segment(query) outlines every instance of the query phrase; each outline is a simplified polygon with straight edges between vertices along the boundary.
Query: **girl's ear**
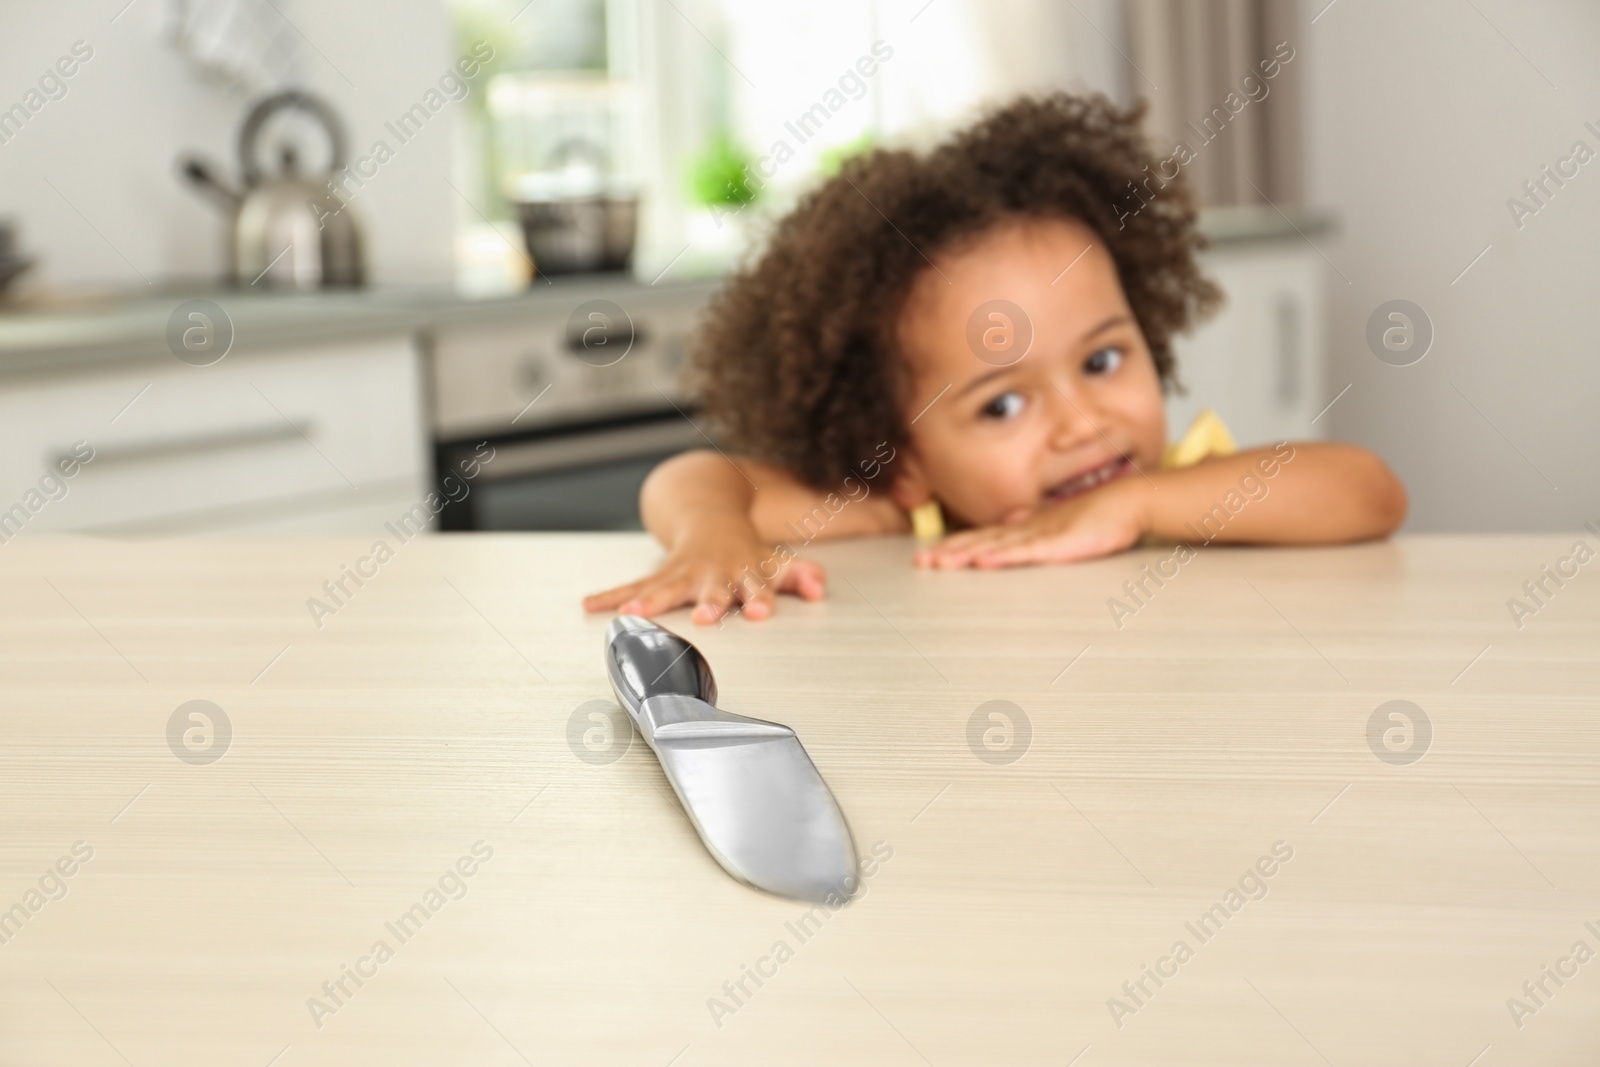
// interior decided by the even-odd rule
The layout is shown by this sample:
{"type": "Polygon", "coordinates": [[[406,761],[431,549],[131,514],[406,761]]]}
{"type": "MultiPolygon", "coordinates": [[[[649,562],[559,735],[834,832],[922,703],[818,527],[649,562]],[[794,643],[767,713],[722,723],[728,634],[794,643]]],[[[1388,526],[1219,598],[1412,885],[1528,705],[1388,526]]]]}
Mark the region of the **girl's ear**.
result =
{"type": "Polygon", "coordinates": [[[899,468],[895,473],[889,489],[890,496],[896,505],[908,512],[932,499],[931,486],[921,466],[908,448],[903,450],[897,460],[899,468]]]}

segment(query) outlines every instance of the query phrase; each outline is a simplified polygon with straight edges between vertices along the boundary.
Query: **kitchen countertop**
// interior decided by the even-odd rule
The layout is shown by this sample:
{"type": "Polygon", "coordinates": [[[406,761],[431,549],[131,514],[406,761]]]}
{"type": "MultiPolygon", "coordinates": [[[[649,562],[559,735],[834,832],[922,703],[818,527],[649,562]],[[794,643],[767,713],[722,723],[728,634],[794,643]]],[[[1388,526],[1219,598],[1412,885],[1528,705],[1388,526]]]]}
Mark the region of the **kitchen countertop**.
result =
{"type": "Polygon", "coordinates": [[[818,913],[733,883],[705,852],[642,741],[605,763],[581,743],[586,703],[610,699],[600,654],[608,616],[582,614],[580,595],[643,574],[660,552],[644,535],[471,535],[394,541],[394,557],[317,627],[305,602],[370,549],[368,540],[150,542],[20,537],[2,548],[4,833],[0,906],[39,904],[0,949],[0,1062],[76,1064],[588,1063],[709,1064],[1591,1064],[1600,1040],[1600,963],[1532,1001],[1522,987],[1583,943],[1600,949],[1600,579],[1580,571],[1517,629],[1505,602],[1571,548],[1575,536],[1417,537],[1345,549],[1203,549],[1117,627],[1106,601],[1169,556],[1151,549],[1069,567],[986,572],[917,572],[898,538],[814,545],[831,576],[825,602],[784,601],[771,621],[694,628],[680,611],[661,620],[697,641],[715,670],[724,708],[793,725],[843,806],[861,853],[886,855],[851,906],[818,913]],[[223,708],[232,738],[196,755],[166,733],[176,708],[195,699],[223,708]],[[1391,699],[1417,704],[1432,726],[1386,748],[1368,722],[1391,699]],[[973,713],[993,700],[1014,702],[1011,730],[973,713]],[[368,975],[334,1000],[323,989],[346,965],[368,975]],[[425,916],[398,938],[389,926],[416,903],[425,916]]]}
{"type": "Polygon", "coordinates": [[[512,320],[537,314],[568,313],[583,300],[609,298],[627,309],[644,301],[680,298],[702,300],[719,284],[713,280],[664,282],[652,287],[625,274],[565,275],[507,296],[466,297],[444,288],[388,288],[297,294],[199,288],[98,300],[75,309],[14,311],[0,315],[0,373],[79,368],[116,360],[172,358],[167,333],[169,319],[189,300],[207,300],[222,308],[235,328],[234,348],[273,347],[390,333],[411,333],[422,328],[512,320]]]}
{"type": "MultiPolygon", "coordinates": [[[[633,303],[676,293],[700,302],[720,285],[718,277],[646,283],[626,273],[543,277],[526,291],[498,296],[464,296],[447,287],[370,289],[300,294],[200,286],[178,287],[158,292],[138,291],[78,301],[81,306],[31,310],[0,305],[0,373],[45,371],[90,366],[112,360],[163,358],[171,354],[166,335],[169,319],[185,301],[204,298],[222,307],[236,328],[236,347],[280,346],[434,327],[512,319],[569,308],[595,297],[613,299],[626,309],[633,303]]],[[[1302,241],[1335,231],[1335,217],[1323,210],[1292,207],[1283,210],[1255,205],[1211,207],[1201,212],[1200,229],[1215,247],[1228,248],[1302,241]]]]}

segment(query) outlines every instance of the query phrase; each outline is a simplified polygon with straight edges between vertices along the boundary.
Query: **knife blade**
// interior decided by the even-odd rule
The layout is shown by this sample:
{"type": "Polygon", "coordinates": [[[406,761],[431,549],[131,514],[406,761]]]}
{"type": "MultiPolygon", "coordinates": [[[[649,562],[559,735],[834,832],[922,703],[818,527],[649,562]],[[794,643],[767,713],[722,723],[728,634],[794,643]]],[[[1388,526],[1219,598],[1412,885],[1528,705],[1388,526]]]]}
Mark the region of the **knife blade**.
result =
{"type": "Polygon", "coordinates": [[[859,884],[853,841],[842,811],[793,730],[785,725],[734,714],[715,707],[716,687],[708,662],[693,644],[643,617],[623,615],[611,621],[606,638],[606,667],[614,693],[653,752],[707,850],[732,877],[776,895],[817,902],[847,901],[859,884]]]}

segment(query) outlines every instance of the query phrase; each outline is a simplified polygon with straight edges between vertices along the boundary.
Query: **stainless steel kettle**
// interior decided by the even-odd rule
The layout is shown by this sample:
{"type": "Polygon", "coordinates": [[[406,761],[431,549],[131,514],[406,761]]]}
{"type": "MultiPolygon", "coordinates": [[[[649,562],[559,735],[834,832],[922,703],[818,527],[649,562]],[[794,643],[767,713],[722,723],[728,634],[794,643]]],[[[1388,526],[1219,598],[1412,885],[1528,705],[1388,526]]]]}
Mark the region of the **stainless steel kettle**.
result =
{"type": "Polygon", "coordinates": [[[337,115],[324,100],[299,90],[287,90],[262,98],[248,113],[240,130],[238,145],[243,191],[232,190],[205,162],[191,156],[182,164],[185,176],[233,213],[230,253],[233,279],[238,285],[307,291],[321,288],[361,286],[365,280],[361,233],[352,208],[329,189],[328,179],[344,170],[346,158],[345,135],[337,115]],[[267,119],[284,110],[300,110],[317,120],[329,142],[329,171],[321,175],[301,175],[297,155],[291,146],[281,146],[277,174],[267,174],[260,163],[260,138],[267,119]]]}

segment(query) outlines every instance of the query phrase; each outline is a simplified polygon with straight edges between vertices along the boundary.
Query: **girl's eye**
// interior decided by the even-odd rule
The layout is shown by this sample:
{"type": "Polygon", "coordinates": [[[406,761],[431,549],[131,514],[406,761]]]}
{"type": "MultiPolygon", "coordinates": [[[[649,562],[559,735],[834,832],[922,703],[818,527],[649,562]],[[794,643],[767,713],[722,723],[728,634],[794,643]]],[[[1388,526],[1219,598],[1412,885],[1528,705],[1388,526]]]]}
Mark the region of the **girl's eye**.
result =
{"type": "Polygon", "coordinates": [[[1095,352],[1085,361],[1084,369],[1087,373],[1095,375],[1104,375],[1116,370],[1121,364],[1124,358],[1124,353],[1120,348],[1108,347],[1095,352]]]}
{"type": "Polygon", "coordinates": [[[995,419],[1007,419],[1012,418],[1019,414],[1023,405],[1023,399],[1020,393],[1010,391],[997,396],[982,409],[981,415],[986,418],[995,419]]]}

